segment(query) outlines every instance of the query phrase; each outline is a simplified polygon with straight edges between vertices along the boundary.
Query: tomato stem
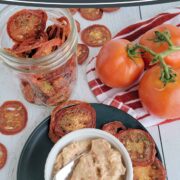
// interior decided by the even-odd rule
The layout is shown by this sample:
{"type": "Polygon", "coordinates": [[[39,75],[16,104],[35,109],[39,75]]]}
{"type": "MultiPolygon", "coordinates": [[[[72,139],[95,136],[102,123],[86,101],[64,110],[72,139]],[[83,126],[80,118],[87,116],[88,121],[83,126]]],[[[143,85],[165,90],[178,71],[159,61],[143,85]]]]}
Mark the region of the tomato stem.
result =
{"type": "Polygon", "coordinates": [[[162,53],[159,53],[159,54],[155,52],[147,47],[139,44],[135,44],[137,45],[134,45],[134,49],[141,49],[146,52],[150,53],[154,58],[151,64],[154,64],[158,62],[160,63],[162,69],[161,72],[160,80],[163,82],[164,86],[168,83],[171,82],[175,82],[176,73],[174,72],[172,68],[165,63],[164,58],[165,57],[173,52],[178,51],[180,50],[177,46],[175,50],[174,47],[173,47],[162,53]]]}

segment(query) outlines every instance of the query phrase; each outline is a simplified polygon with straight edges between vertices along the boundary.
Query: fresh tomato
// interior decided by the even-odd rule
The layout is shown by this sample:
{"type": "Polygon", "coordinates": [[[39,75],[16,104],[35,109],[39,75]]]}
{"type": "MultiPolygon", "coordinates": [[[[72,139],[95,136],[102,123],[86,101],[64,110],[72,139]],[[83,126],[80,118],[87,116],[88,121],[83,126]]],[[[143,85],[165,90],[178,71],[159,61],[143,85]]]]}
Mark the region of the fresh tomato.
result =
{"type": "Polygon", "coordinates": [[[127,46],[131,43],[127,40],[123,39],[115,39],[108,41],[102,48],[97,56],[96,67],[96,71],[98,76],[102,82],[106,85],[110,87],[117,88],[122,88],[130,86],[133,83],[137,80],[143,71],[144,67],[144,63],[141,57],[139,56],[136,57],[132,59],[128,56],[127,50],[127,46]]]}
{"type": "Polygon", "coordinates": [[[160,79],[161,74],[161,70],[159,66],[157,65],[151,68],[152,69],[147,70],[140,82],[139,89],[139,96],[145,108],[151,113],[157,116],[164,118],[172,119],[180,117],[180,113],[179,109],[180,105],[180,70],[176,70],[176,75],[175,82],[170,82],[165,85],[163,83],[160,79]]]}
{"type": "Polygon", "coordinates": [[[25,127],[27,123],[27,111],[25,107],[21,102],[17,101],[7,101],[3,103],[3,104],[0,108],[0,132],[7,135],[12,135],[17,133],[23,130],[25,127]]]}
{"type": "Polygon", "coordinates": [[[115,136],[120,130],[126,130],[127,128],[119,121],[114,121],[103,125],[102,130],[103,130],[115,136]]]}
{"type": "Polygon", "coordinates": [[[146,132],[142,130],[138,129],[127,129],[129,130],[124,130],[119,132],[116,136],[124,145],[129,153],[134,166],[144,166],[151,165],[154,161],[156,152],[155,147],[155,143],[151,136],[146,132]]]}
{"type": "Polygon", "coordinates": [[[155,157],[155,161],[150,165],[144,167],[140,166],[135,167],[133,168],[134,174],[133,180],[144,180],[148,179],[165,180],[166,178],[166,172],[161,162],[156,158],[155,157]]]}
{"type": "Polygon", "coordinates": [[[0,144],[0,169],[2,169],[6,163],[7,157],[7,150],[5,146],[1,143],[0,144]]]}
{"type": "MultiPolygon", "coordinates": [[[[155,40],[155,31],[163,32],[166,31],[170,33],[170,37],[173,44],[177,46],[180,46],[180,28],[177,27],[173,25],[167,24],[163,24],[148,31],[141,37],[139,43],[149,48],[155,52],[157,53],[161,53],[167,50],[168,49],[168,45],[167,42],[155,42],[158,40],[155,40]]],[[[180,66],[180,51],[177,51],[165,57],[165,62],[175,68],[179,68],[180,66]]],[[[144,60],[147,67],[152,60],[153,58],[154,57],[147,52],[144,52],[142,56],[144,60]]]]}

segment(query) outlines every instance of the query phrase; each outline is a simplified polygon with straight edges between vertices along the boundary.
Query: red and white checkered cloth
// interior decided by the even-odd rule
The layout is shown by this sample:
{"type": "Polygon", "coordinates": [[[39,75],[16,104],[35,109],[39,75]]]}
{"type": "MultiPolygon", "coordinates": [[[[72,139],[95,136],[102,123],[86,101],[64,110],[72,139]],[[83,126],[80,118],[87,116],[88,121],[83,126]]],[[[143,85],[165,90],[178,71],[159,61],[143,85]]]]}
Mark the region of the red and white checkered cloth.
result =
{"type": "MultiPolygon", "coordinates": [[[[160,124],[167,123],[177,120],[180,120],[180,119],[170,120],[159,118],[150,114],[143,108],[139,98],[137,88],[138,90],[138,83],[137,81],[134,85],[127,89],[117,89],[108,87],[101,82],[98,78],[95,71],[95,67],[96,57],[94,57],[88,62],[87,69],[86,74],[87,72],[87,78],[89,86],[99,102],[105,104],[113,106],[118,108],[128,113],[137,119],[146,127],[147,127],[160,124]]],[[[162,13],[150,19],[143,21],[138,22],[138,23],[131,25],[121,30],[115,37],[129,39],[127,40],[134,41],[138,41],[139,37],[145,33],[147,31],[163,23],[176,25],[176,26],[180,27],[180,8],[176,8],[163,13],[162,13]]]]}

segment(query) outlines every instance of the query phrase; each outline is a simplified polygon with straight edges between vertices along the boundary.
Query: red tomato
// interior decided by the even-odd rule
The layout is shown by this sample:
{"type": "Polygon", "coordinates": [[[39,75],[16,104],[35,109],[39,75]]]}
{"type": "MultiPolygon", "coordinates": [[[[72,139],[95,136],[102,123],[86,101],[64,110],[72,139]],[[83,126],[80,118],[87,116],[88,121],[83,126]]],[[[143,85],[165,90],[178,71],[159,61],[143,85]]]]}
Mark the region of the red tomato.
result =
{"type": "Polygon", "coordinates": [[[123,39],[113,39],[106,43],[102,48],[99,53],[97,57],[96,66],[96,71],[98,76],[102,82],[108,86],[115,88],[122,88],[130,86],[133,83],[137,80],[143,71],[144,67],[144,63],[141,57],[137,57],[132,60],[128,55],[127,50],[127,46],[131,43],[127,40],[123,39]]]}
{"type": "Polygon", "coordinates": [[[0,132],[4,134],[11,135],[15,134],[21,131],[26,126],[27,120],[27,111],[23,104],[21,102],[17,101],[6,101],[0,108],[0,132]]]}
{"type": "MultiPolygon", "coordinates": [[[[174,45],[179,46],[180,46],[180,28],[177,27],[173,25],[167,24],[163,24],[148,31],[141,37],[139,43],[149,48],[155,52],[157,53],[161,53],[167,50],[168,49],[168,45],[167,42],[154,42],[153,40],[155,37],[155,31],[161,31],[159,32],[167,31],[170,33],[171,39],[174,45]]],[[[175,68],[179,68],[180,66],[180,51],[177,51],[165,57],[165,62],[175,68]]],[[[149,53],[145,52],[144,54],[143,52],[143,58],[144,60],[147,67],[152,60],[154,58],[149,53]]]]}
{"type": "Polygon", "coordinates": [[[5,146],[1,143],[0,144],[0,168],[1,170],[4,166],[6,162],[7,158],[7,150],[5,146]]]}
{"type": "Polygon", "coordinates": [[[140,82],[139,89],[139,96],[145,108],[151,113],[157,116],[164,118],[171,119],[178,118],[180,117],[180,113],[179,109],[180,105],[180,70],[176,71],[177,75],[175,80],[177,81],[173,82],[167,83],[165,87],[164,85],[160,79],[161,72],[160,67],[157,65],[147,71],[144,75],[140,82]]]}

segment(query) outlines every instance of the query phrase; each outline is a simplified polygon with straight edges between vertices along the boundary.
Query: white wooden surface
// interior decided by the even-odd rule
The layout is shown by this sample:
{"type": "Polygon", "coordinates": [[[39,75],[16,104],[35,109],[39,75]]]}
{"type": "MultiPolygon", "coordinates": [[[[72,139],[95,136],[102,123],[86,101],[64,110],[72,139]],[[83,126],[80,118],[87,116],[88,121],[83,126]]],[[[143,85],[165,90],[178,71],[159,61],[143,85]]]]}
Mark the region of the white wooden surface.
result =
{"type": "MultiPolygon", "coordinates": [[[[18,161],[20,154],[24,144],[31,133],[34,129],[42,120],[50,114],[50,110],[44,107],[33,105],[29,103],[24,100],[16,83],[16,80],[11,70],[10,70],[1,63],[0,66],[0,104],[7,100],[17,99],[23,102],[27,108],[29,115],[29,119],[28,124],[25,130],[18,134],[13,136],[5,136],[0,133],[0,141],[7,147],[8,151],[8,158],[6,166],[0,171],[0,180],[16,180],[16,173],[18,161]]],[[[163,158],[165,165],[167,169],[167,175],[169,180],[180,180],[180,121],[174,123],[159,126],[149,127],[148,130],[154,138],[159,148],[163,158]]],[[[131,7],[121,8],[121,10],[115,13],[109,14],[104,14],[103,18],[95,23],[100,23],[108,25],[113,35],[117,33],[120,29],[135,22],[139,20],[148,18],[153,16],[167,9],[174,7],[180,6],[180,1],[175,3],[170,3],[137,7],[131,7]]],[[[78,81],[73,95],[72,96],[73,99],[78,99],[85,100],[91,102],[96,102],[95,98],[89,89],[86,81],[85,70],[85,64],[79,68],[78,73],[78,81]]],[[[81,22],[81,29],[95,22],[90,22],[83,19],[78,14],[74,17],[81,22]]],[[[90,57],[97,55],[98,49],[91,48],[90,57]]],[[[0,9],[5,6],[0,4],[0,9]]]]}

